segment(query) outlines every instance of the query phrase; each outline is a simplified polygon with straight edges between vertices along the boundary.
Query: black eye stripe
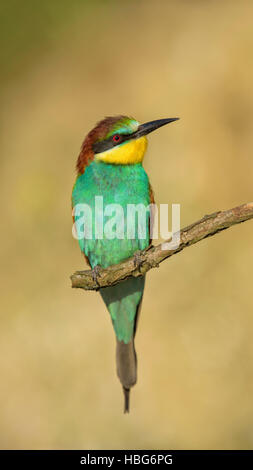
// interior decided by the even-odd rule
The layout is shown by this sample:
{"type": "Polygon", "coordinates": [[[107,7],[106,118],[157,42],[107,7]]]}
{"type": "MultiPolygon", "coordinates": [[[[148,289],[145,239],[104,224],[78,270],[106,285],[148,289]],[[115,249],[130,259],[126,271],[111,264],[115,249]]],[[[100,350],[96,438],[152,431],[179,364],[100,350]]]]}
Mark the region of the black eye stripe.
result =
{"type": "Polygon", "coordinates": [[[93,146],[93,151],[96,153],[101,153],[120,144],[125,141],[130,139],[133,138],[133,134],[119,134],[119,138],[120,137],[118,141],[114,141],[113,139],[114,135],[109,138],[99,142],[94,143],[93,146]]]}

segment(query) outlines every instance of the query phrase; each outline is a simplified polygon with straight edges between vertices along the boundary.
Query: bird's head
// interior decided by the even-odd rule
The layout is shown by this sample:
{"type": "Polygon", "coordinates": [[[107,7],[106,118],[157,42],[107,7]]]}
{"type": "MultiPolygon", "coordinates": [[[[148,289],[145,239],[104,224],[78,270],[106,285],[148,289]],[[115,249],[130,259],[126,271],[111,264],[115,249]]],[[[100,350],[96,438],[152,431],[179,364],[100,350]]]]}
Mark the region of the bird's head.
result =
{"type": "Polygon", "coordinates": [[[114,117],[107,117],[98,123],[88,134],[83,143],[77,163],[77,170],[79,174],[84,172],[86,166],[93,160],[101,161],[108,164],[123,165],[134,164],[142,162],[147,146],[147,140],[146,135],[162,126],[178,119],[179,118],[169,118],[152,121],[142,124],[132,118],[125,116],[116,116],[114,117]]]}

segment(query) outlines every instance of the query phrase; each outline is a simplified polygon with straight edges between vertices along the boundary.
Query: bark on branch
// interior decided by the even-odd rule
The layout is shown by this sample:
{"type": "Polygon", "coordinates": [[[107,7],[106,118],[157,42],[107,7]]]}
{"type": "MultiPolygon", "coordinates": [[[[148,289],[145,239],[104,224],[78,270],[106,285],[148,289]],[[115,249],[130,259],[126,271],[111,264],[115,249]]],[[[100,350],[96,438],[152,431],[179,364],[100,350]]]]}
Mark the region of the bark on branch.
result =
{"type": "Polygon", "coordinates": [[[156,246],[152,245],[145,250],[138,252],[138,257],[132,257],[116,265],[113,265],[105,269],[101,269],[96,277],[92,270],[80,271],[75,272],[71,277],[72,285],[73,288],[82,288],[86,290],[98,290],[99,288],[114,285],[132,276],[137,277],[143,275],[152,268],[158,267],[161,262],[186,248],[202,240],[234,225],[248,220],[253,218],[253,201],[225,211],[220,211],[209,215],[205,215],[202,219],[181,230],[180,233],[180,244],[176,249],[168,250],[161,249],[165,242],[156,246]]]}

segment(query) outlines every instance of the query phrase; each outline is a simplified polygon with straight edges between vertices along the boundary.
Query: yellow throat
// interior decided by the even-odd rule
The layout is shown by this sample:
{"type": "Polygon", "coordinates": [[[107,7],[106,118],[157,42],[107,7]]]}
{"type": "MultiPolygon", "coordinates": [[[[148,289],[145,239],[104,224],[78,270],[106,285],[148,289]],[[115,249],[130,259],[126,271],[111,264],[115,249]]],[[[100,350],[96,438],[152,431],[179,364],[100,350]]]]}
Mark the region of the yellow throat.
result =
{"type": "Polygon", "coordinates": [[[140,163],[142,162],[147,146],[147,139],[145,136],[138,139],[127,142],[98,154],[95,156],[96,160],[103,161],[104,163],[120,165],[124,165],[140,163]]]}

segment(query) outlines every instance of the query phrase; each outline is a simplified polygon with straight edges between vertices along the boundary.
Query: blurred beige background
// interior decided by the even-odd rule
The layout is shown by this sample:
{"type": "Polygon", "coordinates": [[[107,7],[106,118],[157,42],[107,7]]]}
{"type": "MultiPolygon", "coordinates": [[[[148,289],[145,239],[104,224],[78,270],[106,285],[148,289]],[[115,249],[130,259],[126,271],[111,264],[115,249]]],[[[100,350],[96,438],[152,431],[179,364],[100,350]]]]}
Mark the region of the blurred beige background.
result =
{"type": "Polygon", "coordinates": [[[137,337],[139,364],[139,380],[132,394],[130,415],[122,415],[123,400],[121,389],[115,373],[115,339],[109,316],[98,294],[71,289],[69,277],[72,272],[85,266],[77,243],[72,237],[70,198],[75,176],[75,163],[83,138],[98,120],[107,115],[122,113],[134,116],[141,122],[171,116],[181,116],[180,121],[151,135],[144,165],[151,179],[158,203],[181,203],[182,226],[219,209],[225,209],[252,200],[253,144],[253,55],[252,2],[232,0],[130,1],[125,3],[113,1],[2,1],[1,104],[1,159],[0,184],[2,207],[1,252],[0,407],[0,448],[89,448],[176,449],[217,448],[253,449],[253,314],[252,309],[253,225],[250,221],[186,250],[149,273],[137,337]]]}

